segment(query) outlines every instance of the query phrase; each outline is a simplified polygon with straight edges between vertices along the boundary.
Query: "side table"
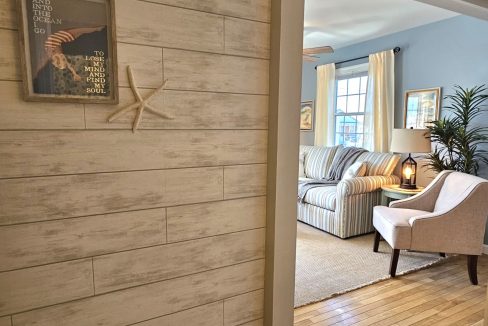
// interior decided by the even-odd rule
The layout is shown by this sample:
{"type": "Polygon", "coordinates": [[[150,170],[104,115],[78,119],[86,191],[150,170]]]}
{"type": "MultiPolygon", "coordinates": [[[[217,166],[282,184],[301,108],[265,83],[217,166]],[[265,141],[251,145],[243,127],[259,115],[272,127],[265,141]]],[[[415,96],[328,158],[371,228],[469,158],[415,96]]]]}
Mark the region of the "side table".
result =
{"type": "Polygon", "coordinates": [[[398,200],[407,198],[415,195],[423,191],[425,187],[419,187],[416,189],[404,189],[400,188],[400,185],[384,185],[381,187],[382,191],[382,197],[381,204],[387,207],[392,200],[398,200]]]}

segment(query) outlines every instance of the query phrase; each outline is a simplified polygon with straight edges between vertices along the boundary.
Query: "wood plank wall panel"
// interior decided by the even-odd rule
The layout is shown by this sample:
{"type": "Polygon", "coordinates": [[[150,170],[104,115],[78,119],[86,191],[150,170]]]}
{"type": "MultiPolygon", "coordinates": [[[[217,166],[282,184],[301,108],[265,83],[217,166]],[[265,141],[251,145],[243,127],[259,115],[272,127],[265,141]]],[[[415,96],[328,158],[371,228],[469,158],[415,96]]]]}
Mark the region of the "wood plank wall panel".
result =
{"type": "Polygon", "coordinates": [[[144,171],[47,177],[6,179],[0,180],[0,188],[4,191],[0,197],[0,205],[3,209],[0,213],[0,224],[12,224],[107,213],[161,207],[219,200],[223,198],[222,173],[221,167],[187,169],[144,171]]]}
{"type": "Polygon", "coordinates": [[[83,260],[54,264],[26,269],[0,273],[0,289],[6,294],[0,295],[0,315],[4,315],[23,311],[35,308],[68,301],[93,295],[92,259],[85,259],[83,260]]]}
{"type": "Polygon", "coordinates": [[[127,289],[81,300],[35,310],[13,316],[14,326],[22,326],[33,325],[40,326],[63,325],[77,326],[96,325],[112,326],[129,324],[150,319],[206,304],[244,293],[264,288],[264,260],[259,260],[170,280],[127,289]],[[143,307],[138,310],[134,307],[143,307]]]}
{"type": "Polygon", "coordinates": [[[163,49],[163,56],[165,77],[168,81],[166,86],[170,89],[178,89],[202,91],[225,92],[255,94],[268,94],[268,90],[269,60],[213,54],[195,52],[171,49],[163,49]]]}
{"type": "Polygon", "coordinates": [[[167,208],[167,230],[168,242],[173,242],[194,239],[247,230],[265,227],[266,221],[266,197],[256,197],[210,203],[198,204],[174,207],[167,208]],[[229,212],[235,212],[230,215],[229,212]]]}
{"type": "Polygon", "coordinates": [[[0,326],[11,326],[11,317],[9,316],[5,317],[0,317],[0,326]]]}
{"type": "MultiPolygon", "coordinates": [[[[260,129],[267,129],[268,121],[268,96],[260,95],[178,91],[165,90],[156,95],[151,102],[157,108],[174,117],[174,120],[164,120],[150,114],[145,114],[140,125],[140,129],[260,129]]],[[[131,129],[135,116],[135,112],[128,114],[113,122],[107,124],[107,118],[114,110],[135,102],[134,97],[130,89],[120,88],[120,105],[86,105],[86,128],[91,129],[131,129]]],[[[143,95],[150,90],[142,90],[143,95]]]]}
{"type": "Polygon", "coordinates": [[[267,168],[266,164],[258,164],[254,165],[228,166],[224,167],[224,198],[228,199],[255,196],[261,196],[266,194],[266,184],[267,168]]]}
{"type": "Polygon", "coordinates": [[[228,54],[238,55],[261,58],[269,58],[270,52],[270,25],[267,23],[261,23],[240,19],[226,17],[224,22],[225,24],[225,53],[228,54]]]}
{"type": "Polygon", "coordinates": [[[123,171],[176,168],[202,166],[265,163],[267,154],[266,131],[230,130],[213,131],[197,130],[184,131],[172,130],[170,131],[140,131],[135,134],[125,131],[95,131],[88,133],[82,131],[4,132],[0,144],[0,156],[7,158],[0,161],[0,177],[11,177],[123,171]]]}
{"type": "Polygon", "coordinates": [[[20,80],[21,78],[20,68],[18,64],[19,60],[18,32],[9,30],[0,30],[0,44],[2,44],[2,51],[0,51],[0,80],[20,80]]]}
{"type": "Polygon", "coordinates": [[[259,319],[254,321],[253,321],[242,324],[239,326],[263,326],[264,324],[264,319],[259,319]]]}
{"type": "Polygon", "coordinates": [[[118,74],[119,86],[129,86],[127,67],[130,65],[134,75],[134,78],[138,87],[150,87],[155,88],[160,86],[163,81],[162,56],[162,49],[155,47],[120,43],[120,41],[117,46],[118,60],[118,74]]]}
{"type": "Polygon", "coordinates": [[[0,0],[0,99],[0,277],[0,326],[41,325],[175,325],[224,326],[224,303],[229,321],[260,325],[264,282],[264,252],[266,217],[265,176],[267,148],[270,0],[115,0],[120,101],[118,105],[24,102],[20,78],[16,0],[0,0]],[[131,133],[134,111],[109,124],[106,119],[115,110],[135,101],[127,79],[127,65],[132,67],[141,94],[147,94],[168,78],[167,87],[151,99],[153,107],[174,116],[174,120],[165,120],[146,112],[136,134],[131,133]],[[233,320],[229,315],[240,303],[243,307],[233,320]]]}
{"type": "Polygon", "coordinates": [[[148,248],[102,256],[94,258],[95,284],[95,293],[103,293],[147,283],[149,283],[196,273],[253,260],[264,258],[265,229],[259,229],[208,238],[148,248]],[[155,257],[160,257],[156,261],[155,257]]]}
{"type": "Polygon", "coordinates": [[[264,315],[264,290],[260,290],[229,298],[224,300],[224,326],[235,326],[239,325],[262,318],[264,315]]]}
{"type": "Polygon", "coordinates": [[[184,326],[223,326],[223,301],[213,303],[172,314],[137,324],[139,326],[174,326],[179,325],[184,326]]]}
{"type": "Polygon", "coordinates": [[[6,226],[0,229],[0,271],[32,266],[87,257],[162,244],[166,242],[166,228],[165,209],[146,210],[102,215],[53,221],[6,226]]]}
{"type": "Polygon", "coordinates": [[[252,20],[269,22],[270,18],[270,6],[271,4],[270,0],[248,0],[244,1],[240,0],[148,0],[152,2],[167,4],[187,8],[220,14],[232,17],[237,17],[246,18],[252,20]]]}
{"type": "Polygon", "coordinates": [[[13,0],[0,0],[0,28],[13,29],[17,28],[17,14],[15,8],[15,1],[13,0]]]}
{"type": "Polygon", "coordinates": [[[0,103],[0,130],[11,129],[84,129],[85,124],[84,119],[84,112],[83,105],[79,104],[41,103],[23,101],[22,96],[22,84],[19,82],[0,81],[0,97],[2,100],[0,103]]]}
{"type": "Polygon", "coordinates": [[[224,35],[223,16],[211,14],[169,6],[158,5],[132,0],[118,0],[116,13],[117,27],[117,36],[118,40],[129,43],[205,51],[217,53],[223,52],[223,41],[224,35]],[[154,24],[159,21],[165,24],[154,24]]]}

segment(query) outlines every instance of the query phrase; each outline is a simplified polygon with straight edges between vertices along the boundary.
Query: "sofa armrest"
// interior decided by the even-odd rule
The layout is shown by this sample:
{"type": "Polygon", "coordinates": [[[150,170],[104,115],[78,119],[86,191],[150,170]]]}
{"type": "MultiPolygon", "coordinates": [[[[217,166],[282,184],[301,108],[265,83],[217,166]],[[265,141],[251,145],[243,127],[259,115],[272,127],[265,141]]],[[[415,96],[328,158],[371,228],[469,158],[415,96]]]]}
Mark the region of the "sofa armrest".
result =
{"type": "Polygon", "coordinates": [[[399,184],[400,180],[397,176],[393,175],[389,176],[370,176],[360,177],[343,180],[338,183],[337,188],[338,196],[346,196],[358,194],[362,194],[379,190],[383,185],[392,184],[399,184]]]}

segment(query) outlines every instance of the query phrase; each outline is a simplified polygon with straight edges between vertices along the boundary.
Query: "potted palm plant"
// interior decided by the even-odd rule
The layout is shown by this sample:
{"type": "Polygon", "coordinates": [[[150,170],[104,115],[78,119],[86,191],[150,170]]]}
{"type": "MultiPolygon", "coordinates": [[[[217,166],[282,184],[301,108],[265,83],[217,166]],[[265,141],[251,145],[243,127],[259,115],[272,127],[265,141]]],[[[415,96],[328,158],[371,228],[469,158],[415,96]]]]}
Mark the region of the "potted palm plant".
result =
{"type": "Polygon", "coordinates": [[[433,122],[429,128],[431,135],[431,141],[435,143],[435,148],[433,152],[427,156],[427,168],[434,171],[439,172],[445,170],[454,170],[470,174],[477,175],[481,163],[488,164],[488,150],[482,149],[482,145],[488,143],[488,127],[480,126],[477,120],[483,113],[488,111],[488,109],[485,103],[488,99],[485,85],[465,89],[457,85],[454,88],[454,94],[444,97],[450,102],[448,106],[444,107],[449,113],[443,118],[433,122]]]}

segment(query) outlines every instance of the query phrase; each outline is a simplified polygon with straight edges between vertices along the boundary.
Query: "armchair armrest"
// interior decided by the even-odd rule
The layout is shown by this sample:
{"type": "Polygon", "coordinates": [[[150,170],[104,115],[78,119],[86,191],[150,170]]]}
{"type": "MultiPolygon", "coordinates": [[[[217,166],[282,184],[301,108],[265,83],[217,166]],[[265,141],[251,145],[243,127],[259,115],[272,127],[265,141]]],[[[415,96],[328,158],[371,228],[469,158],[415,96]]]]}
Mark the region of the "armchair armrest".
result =
{"type": "Polygon", "coordinates": [[[481,253],[488,208],[488,201],[486,201],[486,193],[488,190],[488,184],[484,183],[473,187],[466,197],[458,199],[451,203],[449,207],[441,211],[435,212],[413,217],[409,219],[409,223],[412,227],[412,232],[411,249],[423,251],[437,251],[461,254],[472,254],[477,255],[481,253]]]}
{"type": "Polygon", "coordinates": [[[391,202],[389,206],[393,208],[398,208],[413,209],[433,212],[435,203],[446,178],[452,171],[443,171],[437,175],[437,176],[422,192],[414,196],[401,200],[391,202]]]}
{"type": "Polygon", "coordinates": [[[393,175],[389,176],[369,176],[353,178],[340,181],[337,186],[337,191],[339,196],[345,196],[358,194],[362,194],[379,190],[383,185],[392,184],[397,184],[401,181],[397,176],[393,175]]]}

